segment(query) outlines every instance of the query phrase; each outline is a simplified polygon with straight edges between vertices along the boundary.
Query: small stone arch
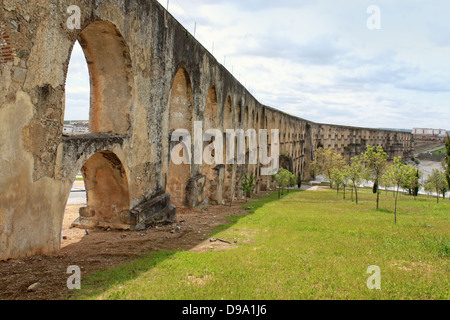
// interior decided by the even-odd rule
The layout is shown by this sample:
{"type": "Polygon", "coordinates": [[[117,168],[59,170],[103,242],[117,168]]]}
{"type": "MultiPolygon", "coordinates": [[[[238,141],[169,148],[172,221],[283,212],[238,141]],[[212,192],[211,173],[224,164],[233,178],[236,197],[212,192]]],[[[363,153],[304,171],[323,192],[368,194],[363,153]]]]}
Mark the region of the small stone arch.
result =
{"type": "Polygon", "coordinates": [[[77,227],[88,228],[103,228],[107,227],[115,229],[131,229],[136,221],[129,221],[130,213],[130,195],[127,174],[122,162],[116,154],[110,151],[102,151],[93,155],[86,161],[81,170],[85,183],[87,198],[87,207],[80,208],[80,217],[73,225],[77,227]]]}
{"type": "Polygon", "coordinates": [[[241,128],[243,125],[242,108],[242,102],[239,102],[237,106],[236,117],[237,128],[241,128]]]}

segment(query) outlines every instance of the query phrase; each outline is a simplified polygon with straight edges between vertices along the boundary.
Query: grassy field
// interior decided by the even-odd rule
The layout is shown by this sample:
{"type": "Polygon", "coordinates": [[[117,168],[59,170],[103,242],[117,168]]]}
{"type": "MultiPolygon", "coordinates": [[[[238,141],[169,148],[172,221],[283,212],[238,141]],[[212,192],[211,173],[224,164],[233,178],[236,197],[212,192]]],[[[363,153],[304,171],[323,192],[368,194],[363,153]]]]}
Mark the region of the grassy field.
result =
{"type": "Polygon", "coordinates": [[[221,300],[248,300],[353,299],[449,299],[450,211],[450,200],[442,201],[438,205],[434,198],[420,197],[416,200],[406,196],[400,196],[398,224],[394,225],[393,209],[394,205],[392,194],[382,194],[381,199],[381,211],[376,211],[375,194],[362,190],[360,206],[337,195],[335,190],[294,192],[278,200],[276,195],[251,203],[253,214],[231,220],[229,225],[221,227],[212,236],[238,243],[230,250],[199,252],[166,252],[152,253],[146,258],[118,268],[101,272],[83,279],[83,289],[76,294],[76,299],[221,300]],[[367,285],[367,268],[373,265],[380,266],[382,274],[380,290],[368,290],[367,285]]]}
{"type": "Polygon", "coordinates": [[[446,154],[446,151],[447,153],[445,146],[444,148],[431,152],[434,154],[446,154]]]}

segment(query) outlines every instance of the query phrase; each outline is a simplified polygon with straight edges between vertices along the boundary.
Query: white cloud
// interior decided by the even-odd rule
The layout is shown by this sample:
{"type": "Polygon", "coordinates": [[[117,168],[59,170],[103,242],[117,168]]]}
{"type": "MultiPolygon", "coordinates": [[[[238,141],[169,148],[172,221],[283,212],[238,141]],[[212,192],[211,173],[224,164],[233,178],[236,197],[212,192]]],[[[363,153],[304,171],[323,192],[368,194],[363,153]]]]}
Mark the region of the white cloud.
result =
{"type": "MultiPolygon", "coordinates": [[[[211,52],[214,43],[214,54],[241,81],[260,102],[297,116],[315,121],[359,126],[409,128],[416,127],[445,127],[449,130],[450,108],[450,40],[449,36],[450,22],[447,16],[450,11],[450,1],[436,0],[431,3],[418,0],[400,0],[395,2],[387,0],[349,0],[337,2],[333,0],[306,1],[240,0],[221,1],[203,0],[172,0],[168,10],[192,33],[197,22],[196,38],[211,52]],[[367,8],[374,3],[381,8],[381,30],[371,31],[366,28],[367,8]]],[[[73,69],[74,82],[67,82],[74,87],[67,92],[86,96],[86,91],[80,90],[83,73],[75,70],[81,70],[82,52],[73,51],[79,58],[74,58],[73,69]]],[[[158,0],[164,7],[167,0],[158,0]]]]}

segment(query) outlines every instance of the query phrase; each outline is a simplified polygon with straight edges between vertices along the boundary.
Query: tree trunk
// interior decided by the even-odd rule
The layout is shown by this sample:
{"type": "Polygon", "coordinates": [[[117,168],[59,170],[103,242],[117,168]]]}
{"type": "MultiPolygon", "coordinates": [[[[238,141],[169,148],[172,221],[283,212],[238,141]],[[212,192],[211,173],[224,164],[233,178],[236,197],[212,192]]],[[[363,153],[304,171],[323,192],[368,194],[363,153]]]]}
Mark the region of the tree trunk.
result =
{"type": "Polygon", "coordinates": [[[380,193],[381,192],[377,191],[377,212],[379,209],[379,199],[380,193]]]}
{"type": "Polygon", "coordinates": [[[395,217],[395,224],[397,224],[397,203],[399,191],[399,185],[397,188],[397,191],[395,195],[396,195],[395,198],[395,213],[394,211],[395,217]]]}
{"type": "Polygon", "coordinates": [[[358,190],[356,185],[354,185],[355,189],[356,203],[358,206],[358,190]]]}

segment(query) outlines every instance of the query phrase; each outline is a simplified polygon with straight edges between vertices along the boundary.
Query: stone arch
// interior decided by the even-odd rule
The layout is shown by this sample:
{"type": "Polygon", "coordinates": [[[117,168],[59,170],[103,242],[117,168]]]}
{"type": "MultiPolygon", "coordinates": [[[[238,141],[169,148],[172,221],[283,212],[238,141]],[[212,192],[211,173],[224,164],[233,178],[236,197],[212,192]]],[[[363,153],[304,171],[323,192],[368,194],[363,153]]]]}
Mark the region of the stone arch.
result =
{"type": "MultiPolygon", "coordinates": [[[[227,164],[227,146],[226,133],[224,136],[224,159],[225,171],[223,189],[223,199],[231,199],[232,188],[232,184],[234,173],[234,166],[230,164],[227,164]]],[[[231,97],[228,96],[224,107],[223,118],[224,118],[223,125],[223,129],[225,133],[229,129],[234,129],[233,113],[233,109],[231,97]]]]}
{"type": "Polygon", "coordinates": [[[82,48],[89,68],[90,86],[90,111],[89,132],[96,132],[111,133],[124,135],[128,134],[131,123],[130,115],[133,104],[133,87],[132,64],[128,46],[120,32],[114,24],[106,21],[95,21],[83,29],[80,33],[77,39],[82,48]]]}
{"type": "Polygon", "coordinates": [[[188,159],[189,151],[192,156],[192,143],[188,146],[189,150],[182,149],[179,155],[186,158],[182,164],[174,164],[171,158],[172,149],[180,143],[178,142],[171,142],[171,136],[174,131],[180,129],[187,130],[193,138],[193,97],[190,77],[185,68],[181,67],[177,72],[174,78],[169,97],[168,114],[169,114],[168,125],[168,145],[167,154],[169,163],[167,169],[166,193],[170,194],[172,203],[178,207],[187,206],[187,189],[189,181],[191,177],[191,164],[192,159],[188,159]]]}
{"type": "Polygon", "coordinates": [[[245,107],[244,120],[244,128],[246,131],[249,127],[249,120],[250,122],[249,115],[250,115],[249,112],[249,107],[247,106],[245,107]]]}
{"type": "Polygon", "coordinates": [[[134,223],[128,219],[130,216],[130,194],[128,184],[128,180],[126,171],[121,161],[116,154],[110,151],[102,151],[93,155],[86,161],[81,170],[85,184],[87,196],[87,207],[81,208],[79,220],[74,223],[74,226],[86,228],[109,227],[115,229],[130,229],[134,223]]]}
{"type": "Polygon", "coordinates": [[[252,108],[251,116],[250,118],[249,125],[250,129],[252,127],[256,127],[256,114],[254,108],[252,108]]]}
{"type": "Polygon", "coordinates": [[[260,116],[258,111],[256,111],[255,126],[255,128],[258,132],[260,128],[260,116]]]}
{"type": "MultiPolygon", "coordinates": [[[[218,109],[217,94],[216,89],[214,85],[209,88],[204,115],[203,128],[205,132],[210,129],[218,129],[218,109]]],[[[218,179],[218,172],[214,170],[214,164],[211,165],[203,162],[202,169],[202,175],[206,177],[205,188],[205,195],[206,199],[208,199],[210,203],[218,203],[217,197],[218,179]]],[[[206,142],[207,145],[211,142],[206,142]]],[[[215,157],[214,153],[212,156],[215,157]]]]}
{"type": "Polygon", "coordinates": [[[229,96],[228,95],[224,109],[224,112],[223,119],[224,117],[223,128],[225,132],[228,129],[234,129],[233,122],[233,114],[231,97],[229,96]]]}
{"type": "Polygon", "coordinates": [[[243,126],[242,111],[242,102],[239,102],[237,107],[236,116],[237,128],[241,128],[243,126]]]}

